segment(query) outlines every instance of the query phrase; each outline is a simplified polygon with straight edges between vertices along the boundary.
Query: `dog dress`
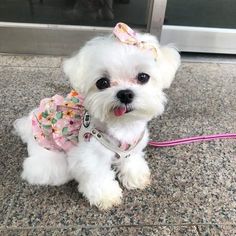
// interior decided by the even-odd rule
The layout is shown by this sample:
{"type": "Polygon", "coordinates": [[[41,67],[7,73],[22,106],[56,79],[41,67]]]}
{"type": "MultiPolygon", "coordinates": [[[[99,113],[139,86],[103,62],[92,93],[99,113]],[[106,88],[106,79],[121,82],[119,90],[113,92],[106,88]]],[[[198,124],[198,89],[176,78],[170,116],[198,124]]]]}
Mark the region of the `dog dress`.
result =
{"type": "Polygon", "coordinates": [[[34,137],[40,145],[47,149],[52,150],[67,151],[69,150],[78,143],[78,133],[81,128],[86,111],[82,104],[83,104],[83,97],[79,95],[76,91],[72,90],[65,98],[59,95],[56,95],[51,98],[46,98],[41,100],[39,108],[33,112],[32,117],[32,129],[34,137]]]}

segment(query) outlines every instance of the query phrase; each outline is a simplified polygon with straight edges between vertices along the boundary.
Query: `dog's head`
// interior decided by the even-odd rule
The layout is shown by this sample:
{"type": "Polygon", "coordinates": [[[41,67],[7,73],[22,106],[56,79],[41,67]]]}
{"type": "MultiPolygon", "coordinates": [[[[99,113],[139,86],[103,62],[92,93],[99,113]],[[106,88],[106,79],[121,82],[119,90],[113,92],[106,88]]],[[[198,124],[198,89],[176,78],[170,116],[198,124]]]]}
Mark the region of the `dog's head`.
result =
{"type": "Polygon", "coordinates": [[[112,35],[104,37],[98,37],[91,40],[80,50],[78,54],[65,61],[64,66],[65,73],[69,78],[73,88],[81,93],[85,98],[84,105],[90,114],[101,121],[124,120],[149,120],[163,112],[165,100],[163,89],[168,88],[173,80],[176,71],[180,64],[180,57],[177,51],[172,47],[161,47],[155,37],[149,34],[145,34],[137,33],[135,36],[138,41],[155,46],[156,56],[149,50],[143,49],[136,45],[132,45],[122,42],[116,37],[112,35]]]}

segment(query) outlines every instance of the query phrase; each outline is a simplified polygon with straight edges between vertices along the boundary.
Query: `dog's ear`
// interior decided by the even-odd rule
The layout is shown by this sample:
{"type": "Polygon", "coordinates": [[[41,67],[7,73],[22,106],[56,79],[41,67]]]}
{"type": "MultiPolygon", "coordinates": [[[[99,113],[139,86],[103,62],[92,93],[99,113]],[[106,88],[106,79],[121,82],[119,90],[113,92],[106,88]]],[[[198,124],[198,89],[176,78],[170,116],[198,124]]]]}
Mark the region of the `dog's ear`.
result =
{"type": "Polygon", "coordinates": [[[169,88],[175,76],[175,74],[181,63],[180,56],[176,48],[172,45],[166,45],[168,46],[160,47],[159,50],[159,56],[157,57],[157,61],[159,68],[159,69],[161,72],[161,77],[162,81],[163,89],[169,88]]]}
{"type": "Polygon", "coordinates": [[[157,59],[157,64],[160,73],[159,78],[161,77],[163,89],[168,88],[171,84],[174,78],[176,72],[180,65],[180,56],[178,52],[178,51],[174,45],[160,46],[160,45],[156,37],[152,35],[148,34],[139,34],[138,36],[139,40],[147,42],[151,44],[156,45],[155,46],[157,50],[157,56],[156,61],[157,59]]]}
{"type": "Polygon", "coordinates": [[[86,83],[84,82],[85,78],[86,67],[87,65],[85,64],[86,60],[86,53],[84,49],[81,49],[79,52],[70,58],[65,60],[63,66],[64,72],[69,79],[72,86],[75,90],[83,94],[86,92],[86,83]]]}

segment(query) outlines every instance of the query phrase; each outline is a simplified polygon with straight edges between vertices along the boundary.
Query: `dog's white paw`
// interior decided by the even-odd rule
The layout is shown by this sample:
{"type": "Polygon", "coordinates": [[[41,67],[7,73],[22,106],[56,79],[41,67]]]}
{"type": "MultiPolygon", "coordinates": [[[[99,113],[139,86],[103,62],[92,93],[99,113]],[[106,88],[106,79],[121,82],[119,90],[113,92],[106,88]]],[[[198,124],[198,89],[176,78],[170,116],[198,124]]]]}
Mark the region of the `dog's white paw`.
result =
{"type": "Polygon", "coordinates": [[[93,186],[89,191],[85,192],[81,191],[81,189],[79,186],[79,191],[83,193],[88,199],[91,205],[95,205],[101,210],[106,210],[112,207],[113,206],[119,205],[121,203],[122,195],[122,190],[119,185],[117,181],[112,181],[108,183],[102,183],[101,185],[97,186],[93,186]]]}
{"type": "Polygon", "coordinates": [[[150,184],[150,171],[148,166],[146,162],[143,158],[138,158],[138,160],[135,160],[135,157],[130,160],[125,160],[122,164],[119,170],[118,177],[121,182],[122,182],[123,186],[127,188],[128,189],[143,189],[150,184]]]}
{"type": "Polygon", "coordinates": [[[124,175],[120,175],[119,179],[120,179],[124,187],[125,187],[128,189],[133,189],[137,188],[139,189],[143,189],[150,184],[150,173],[149,169],[145,170],[143,169],[139,170],[131,169],[125,173],[122,174],[124,175]]]}
{"type": "MultiPolygon", "coordinates": [[[[101,195],[99,200],[97,201],[95,205],[100,209],[102,210],[106,210],[112,207],[113,206],[119,205],[121,202],[122,195],[122,191],[120,187],[114,187],[108,191],[104,191],[101,195]]],[[[117,184],[118,186],[118,183],[117,184]]]]}

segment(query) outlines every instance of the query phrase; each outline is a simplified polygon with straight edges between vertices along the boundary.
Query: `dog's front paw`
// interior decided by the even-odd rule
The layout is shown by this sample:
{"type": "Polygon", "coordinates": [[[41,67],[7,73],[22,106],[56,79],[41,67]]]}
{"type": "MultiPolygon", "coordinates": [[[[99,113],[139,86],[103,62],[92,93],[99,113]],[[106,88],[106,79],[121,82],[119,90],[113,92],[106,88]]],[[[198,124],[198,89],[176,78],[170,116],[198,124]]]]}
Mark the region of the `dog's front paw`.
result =
{"type": "Polygon", "coordinates": [[[97,200],[95,204],[98,208],[102,210],[106,210],[112,207],[113,206],[119,205],[121,202],[122,195],[122,191],[117,182],[116,183],[117,186],[112,185],[110,189],[103,190],[103,191],[100,196],[97,200]]]}
{"type": "Polygon", "coordinates": [[[143,189],[150,184],[150,171],[148,166],[145,160],[142,158],[137,157],[137,159],[134,157],[129,157],[123,162],[119,169],[118,177],[121,182],[122,182],[123,186],[127,188],[128,189],[134,189],[138,188],[139,189],[143,189]]]}
{"type": "Polygon", "coordinates": [[[121,203],[122,194],[122,190],[119,185],[117,181],[113,181],[109,182],[104,182],[93,186],[85,192],[79,187],[79,191],[83,193],[87,198],[89,201],[91,205],[95,205],[101,210],[106,210],[121,203]]]}

